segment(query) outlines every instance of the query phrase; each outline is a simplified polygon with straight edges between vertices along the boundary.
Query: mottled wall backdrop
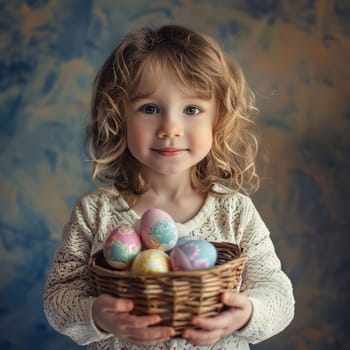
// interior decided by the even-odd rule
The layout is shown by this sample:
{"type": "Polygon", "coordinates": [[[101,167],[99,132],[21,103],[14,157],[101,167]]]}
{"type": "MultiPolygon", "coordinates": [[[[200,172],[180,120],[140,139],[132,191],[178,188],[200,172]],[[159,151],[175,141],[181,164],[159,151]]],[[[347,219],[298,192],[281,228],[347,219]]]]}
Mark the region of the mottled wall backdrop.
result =
{"type": "Polygon", "coordinates": [[[55,333],[46,322],[42,309],[42,292],[50,264],[64,225],[76,200],[92,186],[87,159],[83,151],[84,126],[88,114],[92,80],[98,68],[119,39],[130,30],[138,26],[174,22],[187,25],[216,37],[228,53],[232,54],[242,66],[257,97],[260,113],[261,138],[269,155],[269,166],[265,168],[261,191],[253,197],[270,229],[285,269],[293,280],[297,302],[295,320],[288,330],[272,339],[257,345],[254,349],[287,349],[304,350],[349,349],[350,298],[349,293],[350,259],[348,254],[350,238],[350,88],[350,1],[314,0],[250,0],[204,1],[78,0],[0,0],[0,162],[1,166],[0,259],[1,284],[0,305],[0,348],[5,350],[20,349],[71,350],[79,348],[69,340],[55,333]]]}

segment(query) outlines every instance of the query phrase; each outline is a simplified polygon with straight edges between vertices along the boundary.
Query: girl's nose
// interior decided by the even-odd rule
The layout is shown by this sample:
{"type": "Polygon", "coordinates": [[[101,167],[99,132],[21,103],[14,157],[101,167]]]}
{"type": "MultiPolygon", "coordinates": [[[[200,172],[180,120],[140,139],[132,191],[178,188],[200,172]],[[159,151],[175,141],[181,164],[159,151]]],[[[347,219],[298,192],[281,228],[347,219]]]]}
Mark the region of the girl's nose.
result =
{"type": "Polygon", "coordinates": [[[183,136],[183,129],[180,124],[174,120],[167,117],[165,117],[162,121],[162,122],[157,132],[157,137],[162,139],[165,138],[175,138],[183,136]]]}

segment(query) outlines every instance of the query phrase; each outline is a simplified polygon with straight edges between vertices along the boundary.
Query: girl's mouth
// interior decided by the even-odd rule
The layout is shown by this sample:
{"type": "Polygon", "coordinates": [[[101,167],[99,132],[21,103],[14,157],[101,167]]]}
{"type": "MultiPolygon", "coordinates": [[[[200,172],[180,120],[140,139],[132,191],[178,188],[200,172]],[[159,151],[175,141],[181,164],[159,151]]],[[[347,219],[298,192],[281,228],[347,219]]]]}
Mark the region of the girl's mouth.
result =
{"type": "Polygon", "coordinates": [[[160,149],[152,149],[152,151],[153,151],[161,155],[161,156],[172,157],[179,155],[186,151],[186,149],[178,148],[162,148],[160,149]]]}

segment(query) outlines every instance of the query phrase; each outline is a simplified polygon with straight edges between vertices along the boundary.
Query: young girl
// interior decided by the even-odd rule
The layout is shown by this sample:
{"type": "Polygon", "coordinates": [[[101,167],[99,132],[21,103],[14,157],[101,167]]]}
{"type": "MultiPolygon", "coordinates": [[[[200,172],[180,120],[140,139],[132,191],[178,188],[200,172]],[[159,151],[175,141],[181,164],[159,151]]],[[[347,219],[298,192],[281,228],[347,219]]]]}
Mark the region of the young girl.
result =
{"type": "Polygon", "coordinates": [[[257,189],[258,181],[255,166],[257,145],[252,118],[256,110],[240,69],[225,56],[213,39],[180,26],[168,25],[154,30],[149,28],[136,31],[125,38],[106,61],[96,78],[92,107],[92,118],[88,133],[94,165],[93,178],[99,181],[99,189],[82,197],[73,212],[70,221],[65,227],[63,240],[57,252],[47,284],[44,297],[45,313],[50,323],[57,331],[70,337],[79,344],[88,345],[88,349],[154,349],[188,350],[203,346],[207,349],[249,349],[248,343],[256,343],[268,338],[283,330],[292,320],[294,313],[294,302],[291,283],[283,271],[266,227],[247,194],[257,189]],[[88,264],[90,256],[102,248],[107,235],[119,224],[135,225],[143,213],[150,208],[161,208],[170,214],[181,227],[180,235],[200,237],[212,241],[229,241],[240,245],[248,257],[241,293],[223,292],[221,298],[226,307],[218,316],[209,318],[193,317],[194,328],[185,329],[180,337],[173,337],[175,331],[170,327],[159,326],[160,316],[136,316],[132,314],[133,300],[116,298],[108,295],[95,296],[93,288],[89,282],[88,264]]]}

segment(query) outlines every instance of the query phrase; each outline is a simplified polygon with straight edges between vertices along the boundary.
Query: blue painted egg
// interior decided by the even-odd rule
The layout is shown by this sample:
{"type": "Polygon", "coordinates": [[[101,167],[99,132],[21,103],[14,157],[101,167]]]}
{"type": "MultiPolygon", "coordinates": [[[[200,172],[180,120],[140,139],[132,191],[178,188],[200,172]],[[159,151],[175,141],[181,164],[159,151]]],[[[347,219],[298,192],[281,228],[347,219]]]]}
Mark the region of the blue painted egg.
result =
{"type": "Polygon", "coordinates": [[[176,271],[181,270],[189,270],[206,269],[214,266],[216,262],[217,256],[217,252],[215,246],[211,243],[203,239],[194,239],[190,240],[187,240],[183,243],[175,247],[171,252],[170,257],[172,269],[176,271]]]}
{"type": "Polygon", "coordinates": [[[190,240],[196,240],[201,239],[193,236],[182,236],[178,238],[176,243],[173,249],[169,251],[168,252],[169,256],[171,254],[172,250],[184,243],[190,240]]]}

